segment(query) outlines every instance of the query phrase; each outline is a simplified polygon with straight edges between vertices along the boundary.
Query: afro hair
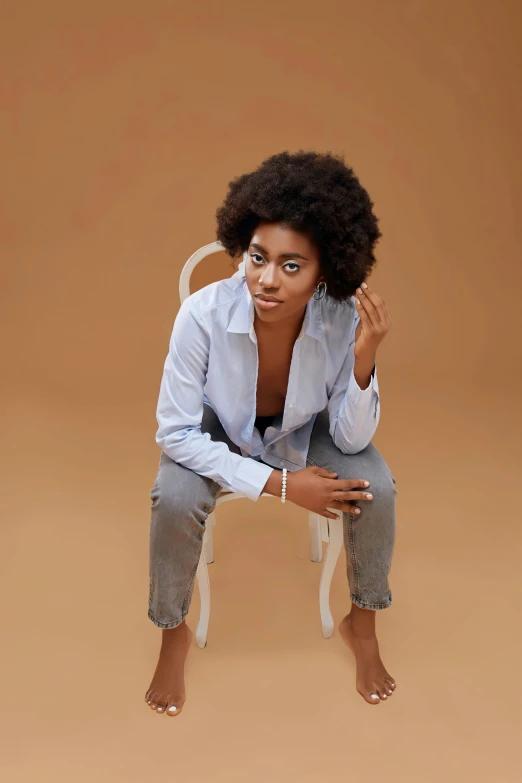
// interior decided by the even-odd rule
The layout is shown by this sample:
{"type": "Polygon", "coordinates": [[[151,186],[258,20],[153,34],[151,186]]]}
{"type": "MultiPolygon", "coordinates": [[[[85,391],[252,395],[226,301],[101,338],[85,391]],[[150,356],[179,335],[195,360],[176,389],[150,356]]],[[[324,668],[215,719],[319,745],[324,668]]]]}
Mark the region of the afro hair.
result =
{"type": "Polygon", "coordinates": [[[319,250],[321,273],[327,284],[327,293],[339,302],[348,299],[368,276],[376,261],[373,250],[381,234],[378,228],[378,220],[372,211],[373,203],[351,168],[346,165],[342,157],[328,152],[322,153],[301,150],[292,154],[285,150],[268,158],[253,172],[241,175],[229,182],[229,190],[223,203],[216,211],[217,227],[217,239],[233,259],[242,255],[248,248],[253,234],[258,224],[265,221],[281,223],[307,235],[319,250]]]}

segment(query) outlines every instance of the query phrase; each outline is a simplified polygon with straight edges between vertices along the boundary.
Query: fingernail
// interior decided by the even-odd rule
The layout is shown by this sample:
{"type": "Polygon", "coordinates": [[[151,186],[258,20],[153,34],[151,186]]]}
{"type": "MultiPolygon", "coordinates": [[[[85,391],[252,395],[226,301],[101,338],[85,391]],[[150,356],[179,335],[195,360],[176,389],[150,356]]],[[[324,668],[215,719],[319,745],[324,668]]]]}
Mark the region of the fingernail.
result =
{"type": "Polygon", "coordinates": [[[367,284],[363,282],[362,284],[362,288],[367,288],[367,284]]]}
{"type": "Polygon", "coordinates": [[[364,484],[364,486],[369,486],[369,482],[367,481],[365,481],[364,484]]]}

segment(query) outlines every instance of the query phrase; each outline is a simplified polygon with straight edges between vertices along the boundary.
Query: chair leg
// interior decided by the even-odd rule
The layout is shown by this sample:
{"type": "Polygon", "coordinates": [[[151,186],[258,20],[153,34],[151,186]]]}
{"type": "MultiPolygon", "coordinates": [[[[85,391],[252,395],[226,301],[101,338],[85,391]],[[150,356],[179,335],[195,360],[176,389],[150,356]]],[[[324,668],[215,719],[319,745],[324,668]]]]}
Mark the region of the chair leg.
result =
{"type": "Polygon", "coordinates": [[[206,646],[210,612],[210,588],[208,570],[205,555],[204,547],[203,546],[197,570],[196,576],[200,598],[200,612],[199,621],[196,630],[196,642],[199,648],[203,648],[206,646]]]}
{"type": "Polygon", "coordinates": [[[329,599],[332,578],[342,546],[343,540],[343,519],[326,519],[328,527],[328,543],[322,567],[320,580],[319,595],[320,611],[322,630],[324,638],[328,638],[332,636],[334,625],[333,617],[331,613],[329,599]]]}
{"type": "Polygon", "coordinates": [[[310,543],[311,545],[311,560],[314,562],[320,562],[322,559],[322,544],[321,523],[321,519],[320,515],[310,511],[309,516],[310,543]]]}
{"type": "Polygon", "coordinates": [[[320,517],[320,524],[321,538],[323,542],[328,543],[329,538],[328,521],[327,517],[320,517]]]}

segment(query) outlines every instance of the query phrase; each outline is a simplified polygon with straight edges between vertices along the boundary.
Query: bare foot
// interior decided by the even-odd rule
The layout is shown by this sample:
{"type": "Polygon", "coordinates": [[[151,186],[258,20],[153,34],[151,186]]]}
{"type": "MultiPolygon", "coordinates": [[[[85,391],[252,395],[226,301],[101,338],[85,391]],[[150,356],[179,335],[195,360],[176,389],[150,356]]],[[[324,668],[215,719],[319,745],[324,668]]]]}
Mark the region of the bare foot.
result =
{"type": "Polygon", "coordinates": [[[366,701],[371,704],[379,704],[381,700],[386,700],[396,687],[395,681],[388,673],[384,666],[380,657],[377,639],[375,633],[365,637],[356,634],[353,629],[351,617],[349,613],[341,622],[339,626],[339,631],[344,641],[354,654],[356,659],[356,688],[366,701]]]}
{"type": "Polygon", "coordinates": [[[162,629],[162,641],[158,663],[150,686],[145,696],[145,700],[150,706],[152,710],[172,716],[179,715],[185,702],[184,665],[193,634],[184,621],[174,629],[162,629]]]}

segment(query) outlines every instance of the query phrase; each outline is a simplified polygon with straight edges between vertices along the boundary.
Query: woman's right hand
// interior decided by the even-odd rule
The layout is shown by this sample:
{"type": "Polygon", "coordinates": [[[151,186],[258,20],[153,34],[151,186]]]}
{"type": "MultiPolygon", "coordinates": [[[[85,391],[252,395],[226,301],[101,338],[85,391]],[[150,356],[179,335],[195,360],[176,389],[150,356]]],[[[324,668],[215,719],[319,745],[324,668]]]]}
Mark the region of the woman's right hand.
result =
{"type": "Polygon", "coordinates": [[[372,496],[369,490],[369,482],[366,488],[366,479],[335,479],[336,474],[317,466],[310,466],[293,472],[287,471],[287,485],[286,498],[293,503],[329,519],[336,519],[340,517],[327,510],[332,508],[351,513],[360,514],[360,509],[350,501],[359,500],[371,500],[372,496]]]}

